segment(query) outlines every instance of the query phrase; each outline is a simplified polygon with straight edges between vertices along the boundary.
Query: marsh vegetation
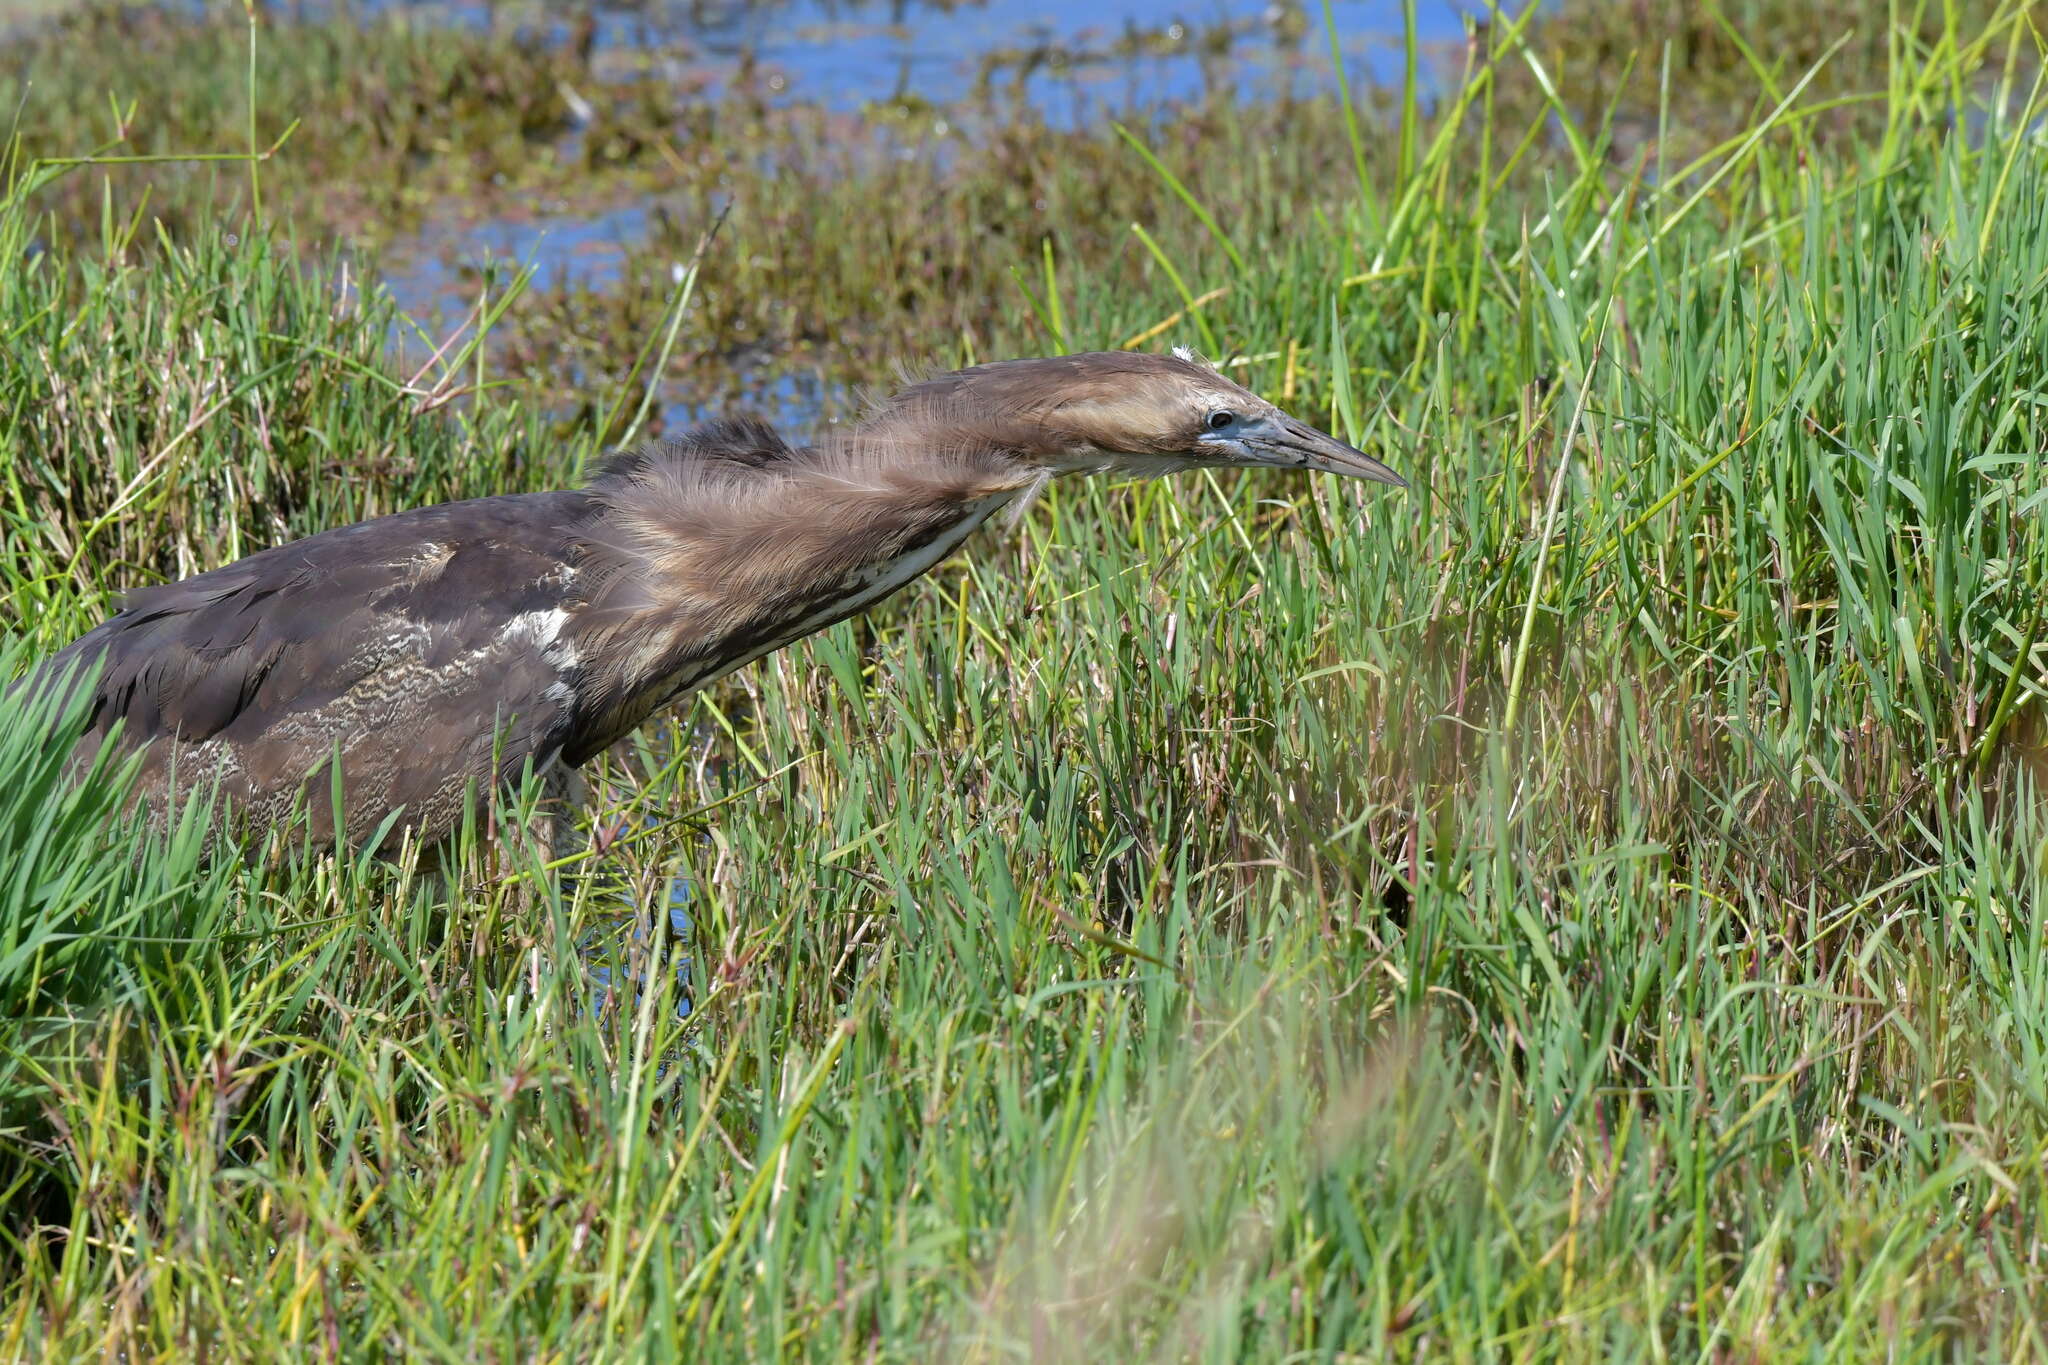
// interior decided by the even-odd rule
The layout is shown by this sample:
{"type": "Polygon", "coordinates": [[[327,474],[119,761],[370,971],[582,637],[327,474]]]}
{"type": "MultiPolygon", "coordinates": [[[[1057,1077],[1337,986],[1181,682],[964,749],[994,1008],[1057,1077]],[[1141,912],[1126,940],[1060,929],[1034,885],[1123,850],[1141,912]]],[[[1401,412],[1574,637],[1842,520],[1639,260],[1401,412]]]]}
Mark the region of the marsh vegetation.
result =
{"type": "Polygon", "coordinates": [[[7,1355],[1104,1359],[2040,1358],[2048,1177],[2048,655],[2040,510],[2048,500],[2048,173],[2037,5],[1585,2],[1475,25],[1469,43],[1402,52],[1406,82],[1237,92],[1073,123],[1024,101],[824,103],[773,97],[741,73],[696,87],[505,28],[88,9],[26,32],[7,103],[22,110],[0,215],[0,552],[8,676],[99,618],[120,589],[400,506],[568,480],[608,444],[734,400],[830,419],[897,364],[1176,341],[1410,475],[1406,498],[1262,475],[1053,489],[1028,517],[887,604],[740,673],[604,763],[600,809],[642,821],[579,877],[477,836],[445,874],[316,851],[227,867],[121,821],[118,773],[65,795],[44,724],[0,700],[0,1256],[7,1355]],[[464,304],[416,327],[377,282],[385,254],[457,201],[486,216],[512,201],[569,218],[639,206],[601,271],[529,280],[514,262],[462,276],[464,304]],[[691,934],[689,986],[635,958],[644,993],[595,994],[579,945],[623,903],[658,905],[688,880],[691,934]]]}

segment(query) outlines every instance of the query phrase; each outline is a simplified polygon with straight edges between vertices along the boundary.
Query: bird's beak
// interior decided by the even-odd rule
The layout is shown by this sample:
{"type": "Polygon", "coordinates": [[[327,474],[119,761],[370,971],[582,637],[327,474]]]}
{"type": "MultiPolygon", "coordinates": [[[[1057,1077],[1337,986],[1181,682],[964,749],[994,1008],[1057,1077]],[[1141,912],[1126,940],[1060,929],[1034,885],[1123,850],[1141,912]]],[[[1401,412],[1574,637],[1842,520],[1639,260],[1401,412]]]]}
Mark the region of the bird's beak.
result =
{"type": "Polygon", "coordinates": [[[1387,465],[1357,449],[1295,419],[1283,415],[1268,422],[1266,430],[1247,442],[1269,457],[1267,462],[1279,467],[1302,468],[1347,476],[1405,488],[1408,482],[1387,465]]]}

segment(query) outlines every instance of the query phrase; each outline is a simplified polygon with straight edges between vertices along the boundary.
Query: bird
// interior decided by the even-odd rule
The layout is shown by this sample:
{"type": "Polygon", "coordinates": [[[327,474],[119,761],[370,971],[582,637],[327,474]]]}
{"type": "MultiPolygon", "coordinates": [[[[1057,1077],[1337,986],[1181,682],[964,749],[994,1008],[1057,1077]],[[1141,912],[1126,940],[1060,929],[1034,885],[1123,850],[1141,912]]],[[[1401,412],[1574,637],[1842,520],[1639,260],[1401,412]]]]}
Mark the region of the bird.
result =
{"type": "Polygon", "coordinates": [[[61,649],[28,677],[76,699],[83,726],[71,759],[81,769],[105,748],[139,756],[134,797],[158,816],[199,792],[217,793],[246,834],[303,826],[313,840],[361,849],[407,833],[426,846],[446,840],[479,796],[516,786],[525,772],[562,777],[549,791],[573,791],[573,773],[657,714],[749,663],[864,610],[931,570],[999,511],[1022,508],[1055,477],[1099,474],[1154,477],[1198,468],[1279,467],[1405,485],[1388,465],[1288,415],[1189,351],[1100,352],[992,361],[907,383],[863,417],[796,445],[756,418],[724,418],[602,458],[581,486],[428,505],[328,530],[174,582],[130,591],[112,617],[61,649]]]}

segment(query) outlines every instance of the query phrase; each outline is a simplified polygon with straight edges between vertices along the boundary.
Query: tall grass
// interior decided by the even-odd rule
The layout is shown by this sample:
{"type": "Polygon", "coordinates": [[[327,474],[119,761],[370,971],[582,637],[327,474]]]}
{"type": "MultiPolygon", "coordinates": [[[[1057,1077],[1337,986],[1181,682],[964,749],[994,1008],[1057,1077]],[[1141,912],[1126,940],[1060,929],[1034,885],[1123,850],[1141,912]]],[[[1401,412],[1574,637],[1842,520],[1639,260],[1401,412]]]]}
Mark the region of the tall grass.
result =
{"type": "Polygon", "coordinates": [[[161,1024],[175,1024],[180,1011],[179,966],[208,961],[232,918],[233,868],[202,864],[208,808],[202,799],[152,835],[126,801],[132,764],[106,751],[75,773],[67,767],[72,742],[83,727],[84,691],[74,688],[58,694],[0,696],[0,955],[0,1018],[7,1019],[5,1053],[0,1055],[0,1124],[16,1135],[38,1131],[37,1113],[51,1069],[73,1063],[78,1045],[94,1046],[98,1018],[115,1009],[149,1013],[161,1024]]]}
{"type": "MultiPolygon", "coordinates": [[[[1611,156],[1611,124],[1548,102],[1517,125],[1488,91],[1543,56],[1505,19],[1473,47],[1466,84],[1413,131],[1409,180],[1382,165],[1380,116],[1360,101],[1367,174],[1279,216],[1193,148],[1148,143],[1123,174],[1172,178],[1144,275],[1035,234],[1016,260],[1035,295],[989,329],[1006,349],[1113,344],[1196,298],[1232,371],[1411,473],[1409,497],[1270,476],[1055,489],[1027,519],[878,612],[763,662],[605,761],[600,805],[675,818],[570,885],[472,853],[446,878],[317,858],[181,884],[223,922],[171,1006],[132,990],[75,1052],[41,1067],[42,1114],[15,1139],[0,1348],[20,1356],[120,1354],[1140,1359],[2040,1358],[2048,1152],[2048,823],[2042,816],[2044,338],[2048,181],[2023,10],[1993,14],[1900,13],[1864,126],[1824,130],[1808,71],[1756,70],[1758,117],[1693,166],[1611,156]],[[599,1009],[574,947],[617,892],[657,905],[678,872],[694,882],[694,1010],[678,1018],[667,972],[637,1001],[599,1009]]],[[[565,476],[589,448],[548,443],[513,391],[436,404],[382,373],[383,306],[332,309],[333,277],[289,262],[259,233],[240,250],[175,241],[151,268],[50,252],[1,273],[0,447],[11,453],[5,570],[19,636],[54,645],[140,576],[186,571],[350,515],[565,476]]],[[[445,394],[473,379],[489,338],[447,371],[445,394]]]]}

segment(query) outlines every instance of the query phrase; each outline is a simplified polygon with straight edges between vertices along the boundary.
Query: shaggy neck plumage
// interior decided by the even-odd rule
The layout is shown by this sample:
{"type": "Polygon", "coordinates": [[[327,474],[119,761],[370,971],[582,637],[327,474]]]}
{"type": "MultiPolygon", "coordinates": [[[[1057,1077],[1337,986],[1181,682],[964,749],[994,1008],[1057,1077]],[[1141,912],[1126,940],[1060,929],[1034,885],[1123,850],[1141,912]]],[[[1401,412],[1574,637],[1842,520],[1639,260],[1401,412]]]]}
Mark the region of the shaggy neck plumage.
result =
{"type": "Polygon", "coordinates": [[[724,423],[608,461],[587,489],[595,511],[580,531],[588,606],[577,615],[582,657],[614,661],[590,682],[606,713],[597,737],[629,731],[653,707],[895,592],[953,551],[977,525],[1043,477],[1032,466],[980,438],[988,433],[904,423],[900,414],[887,413],[810,447],[794,449],[759,423],[724,423]]]}

